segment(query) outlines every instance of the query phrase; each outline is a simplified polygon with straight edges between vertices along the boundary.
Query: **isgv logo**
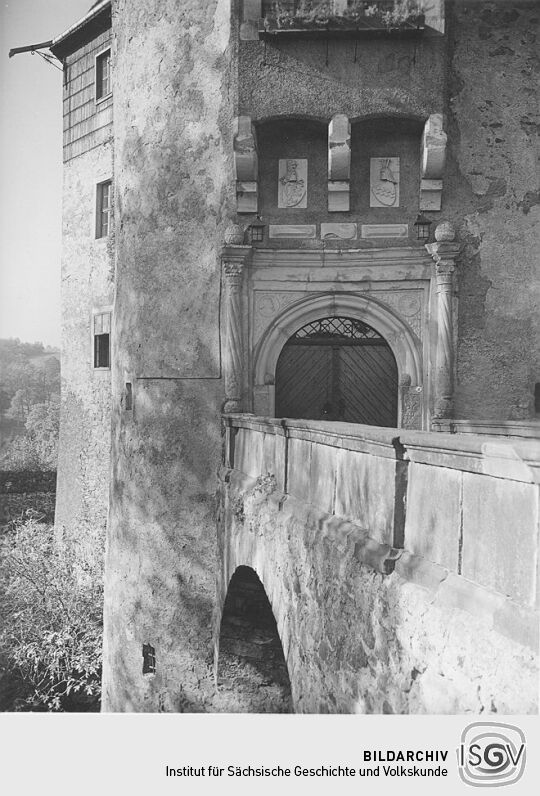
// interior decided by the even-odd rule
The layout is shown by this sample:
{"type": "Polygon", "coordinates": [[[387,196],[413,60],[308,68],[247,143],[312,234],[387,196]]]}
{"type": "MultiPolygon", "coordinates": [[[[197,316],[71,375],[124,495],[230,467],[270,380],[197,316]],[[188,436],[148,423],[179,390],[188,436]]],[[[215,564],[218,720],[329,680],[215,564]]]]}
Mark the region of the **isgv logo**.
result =
{"type": "Polygon", "coordinates": [[[461,734],[461,742],[457,750],[459,774],[462,780],[471,786],[486,787],[495,787],[513,784],[521,778],[525,767],[526,757],[526,742],[524,733],[517,727],[509,724],[486,722],[476,722],[468,725],[461,734]]]}

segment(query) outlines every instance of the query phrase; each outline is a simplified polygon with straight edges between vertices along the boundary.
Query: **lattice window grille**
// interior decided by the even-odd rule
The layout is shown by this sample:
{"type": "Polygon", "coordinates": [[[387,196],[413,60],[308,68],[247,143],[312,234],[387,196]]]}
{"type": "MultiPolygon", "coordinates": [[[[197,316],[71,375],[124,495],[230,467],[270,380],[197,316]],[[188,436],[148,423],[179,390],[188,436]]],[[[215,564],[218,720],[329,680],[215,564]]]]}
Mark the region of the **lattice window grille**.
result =
{"type": "Polygon", "coordinates": [[[364,340],[367,339],[378,339],[383,340],[382,336],[368,325],[356,319],[341,317],[328,317],[307,324],[301,328],[292,336],[291,340],[318,338],[332,338],[364,340]]]}

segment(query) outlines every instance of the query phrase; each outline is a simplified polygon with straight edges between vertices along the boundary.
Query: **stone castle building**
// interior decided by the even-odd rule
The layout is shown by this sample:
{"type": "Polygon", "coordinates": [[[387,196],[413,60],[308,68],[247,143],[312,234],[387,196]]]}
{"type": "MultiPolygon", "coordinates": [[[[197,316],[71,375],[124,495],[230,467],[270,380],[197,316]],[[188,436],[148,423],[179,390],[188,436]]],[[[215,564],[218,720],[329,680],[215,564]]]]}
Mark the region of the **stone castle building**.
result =
{"type": "Polygon", "coordinates": [[[64,182],[62,291],[63,383],[57,522],[74,534],[84,521],[107,525],[103,709],[110,711],[483,712],[534,713],[538,708],[538,511],[540,368],[538,357],[538,2],[452,0],[371,3],[244,0],[103,0],[50,45],[64,66],[64,182]]]}

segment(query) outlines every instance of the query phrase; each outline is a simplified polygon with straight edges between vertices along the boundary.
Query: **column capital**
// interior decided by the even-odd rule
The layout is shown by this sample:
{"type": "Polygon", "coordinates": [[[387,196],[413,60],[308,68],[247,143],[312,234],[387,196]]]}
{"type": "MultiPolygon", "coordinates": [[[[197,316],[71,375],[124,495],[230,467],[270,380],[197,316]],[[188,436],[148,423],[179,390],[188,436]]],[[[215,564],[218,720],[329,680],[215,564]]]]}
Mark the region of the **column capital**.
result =
{"type": "Polygon", "coordinates": [[[226,277],[235,277],[242,276],[243,270],[250,260],[252,252],[252,247],[245,245],[225,245],[221,251],[221,260],[224,273],[226,277]]]}
{"type": "Polygon", "coordinates": [[[450,275],[455,269],[456,260],[460,250],[460,244],[454,242],[443,241],[427,244],[425,248],[431,256],[434,262],[437,276],[450,275]]]}

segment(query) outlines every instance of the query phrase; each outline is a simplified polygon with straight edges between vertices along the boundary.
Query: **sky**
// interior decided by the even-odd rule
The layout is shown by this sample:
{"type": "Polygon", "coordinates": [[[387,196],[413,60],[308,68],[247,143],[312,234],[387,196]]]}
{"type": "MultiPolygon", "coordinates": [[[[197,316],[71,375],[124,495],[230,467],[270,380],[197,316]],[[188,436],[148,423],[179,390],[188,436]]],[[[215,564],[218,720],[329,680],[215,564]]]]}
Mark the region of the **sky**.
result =
{"type": "Polygon", "coordinates": [[[50,40],[61,33],[84,15],[94,0],[0,0],[0,338],[17,337],[24,341],[40,341],[47,345],[60,346],[60,273],[61,239],[62,140],[62,73],[37,56],[26,53],[7,58],[9,49],[50,40]]]}

